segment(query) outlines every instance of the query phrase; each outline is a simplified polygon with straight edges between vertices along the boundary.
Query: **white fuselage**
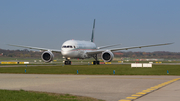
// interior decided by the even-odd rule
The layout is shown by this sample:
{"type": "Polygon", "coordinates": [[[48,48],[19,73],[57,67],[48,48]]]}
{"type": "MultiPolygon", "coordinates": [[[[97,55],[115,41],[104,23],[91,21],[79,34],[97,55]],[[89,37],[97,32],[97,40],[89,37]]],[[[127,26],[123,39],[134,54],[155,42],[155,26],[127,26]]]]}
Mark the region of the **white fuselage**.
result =
{"type": "Polygon", "coordinates": [[[65,41],[62,45],[61,50],[62,55],[66,58],[76,58],[83,59],[91,57],[92,56],[89,56],[85,53],[92,50],[96,50],[97,48],[95,44],[95,43],[88,41],[71,40],[67,40],[69,41],[65,41]]]}

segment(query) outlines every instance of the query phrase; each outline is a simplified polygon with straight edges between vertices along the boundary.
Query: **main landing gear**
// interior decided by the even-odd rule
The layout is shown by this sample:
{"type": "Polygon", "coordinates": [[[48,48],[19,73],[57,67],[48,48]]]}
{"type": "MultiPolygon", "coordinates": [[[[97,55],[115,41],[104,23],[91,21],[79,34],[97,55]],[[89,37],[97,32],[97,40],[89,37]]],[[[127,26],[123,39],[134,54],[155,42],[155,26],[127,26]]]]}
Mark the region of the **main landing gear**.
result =
{"type": "Polygon", "coordinates": [[[97,54],[92,57],[96,60],[94,62],[93,60],[93,65],[97,65],[95,64],[99,65],[100,62],[99,62],[97,58],[97,54]]]}
{"type": "Polygon", "coordinates": [[[71,65],[71,61],[70,60],[66,58],[66,61],[63,63],[66,65],[71,65]]]}
{"type": "Polygon", "coordinates": [[[95,64],[99,65],[100,62],[98,61],[93,61],[93,65],[97,65],[95,64]]]}

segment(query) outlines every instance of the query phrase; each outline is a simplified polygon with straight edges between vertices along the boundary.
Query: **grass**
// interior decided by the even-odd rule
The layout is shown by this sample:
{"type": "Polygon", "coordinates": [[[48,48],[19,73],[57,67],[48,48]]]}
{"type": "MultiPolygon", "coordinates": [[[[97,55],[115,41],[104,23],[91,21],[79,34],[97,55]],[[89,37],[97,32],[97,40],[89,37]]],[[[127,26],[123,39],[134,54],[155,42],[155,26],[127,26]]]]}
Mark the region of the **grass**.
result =
{"type": "Polygon", "coordinates": [[[58,94],[52,93],[38,92],[26,91],[22,90],[18,91],[11,90],[13,91],[7,90],[0,90],[0,100],[3,101],[101,101],[103,100],[98,100],[93,98],[87,97],[75,96],[68,94],[58,94]]]}
{"type": "Polygon", "coordinates": [[[130,65],[122,64],[118,65],[74,65],[68,66],[70,65],[60,66],[35,66],[29,67],[31,66],[25,67],[0,67],[0,73],[24,73],[25,75],[25,70],[26,68],[26,73],[31,74],[77,74],[77,69],[79,73],[79,74],[88,75],[113,75],[113,70],[117,71],[116,72],[115,75],[167,75],[167,69],[169,72],[168,76],[169,75],[180,75],[180,65],[153,65],[153,67],[151,68],[131,68],[130,65]]]}

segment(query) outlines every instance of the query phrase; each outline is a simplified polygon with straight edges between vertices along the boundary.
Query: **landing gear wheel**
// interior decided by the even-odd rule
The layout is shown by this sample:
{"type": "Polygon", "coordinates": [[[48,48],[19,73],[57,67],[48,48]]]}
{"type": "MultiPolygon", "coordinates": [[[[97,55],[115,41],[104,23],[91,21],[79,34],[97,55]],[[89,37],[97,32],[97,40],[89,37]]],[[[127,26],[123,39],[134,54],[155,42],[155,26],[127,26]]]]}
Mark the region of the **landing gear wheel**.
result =
{"type": "Polygon", "coordinates": [[[97,65],[95,64],[99,65],[99,61],[93,61],[93,65],[97,65]]]}
{"type": "Polygon", "coordinates": [[[96,65],[96,61],[93,61],[93,65],[96,65]]]}
{"type": "Polygon", "coordinates": [[[99,65],[101,63],[98,61],[96,61],[97,65],[99,65]]]}
{"type": "Polygon", "coordinates": [[[71,65],[71,61],[65,61],[65,63],[63,64],[67,65],[71,65]]]}

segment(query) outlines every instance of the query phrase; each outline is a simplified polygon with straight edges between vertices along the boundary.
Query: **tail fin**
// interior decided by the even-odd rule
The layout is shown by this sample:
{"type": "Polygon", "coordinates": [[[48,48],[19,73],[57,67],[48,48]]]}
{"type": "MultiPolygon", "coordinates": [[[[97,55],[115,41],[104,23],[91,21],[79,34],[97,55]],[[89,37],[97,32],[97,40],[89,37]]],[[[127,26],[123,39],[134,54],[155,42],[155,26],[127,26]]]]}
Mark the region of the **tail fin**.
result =
{"type": "Polygon", "coordinates": [[[91,42],[94,42],[94,36],[95,24],[95,18],[94,20],[92,32],[91,42]]]}

